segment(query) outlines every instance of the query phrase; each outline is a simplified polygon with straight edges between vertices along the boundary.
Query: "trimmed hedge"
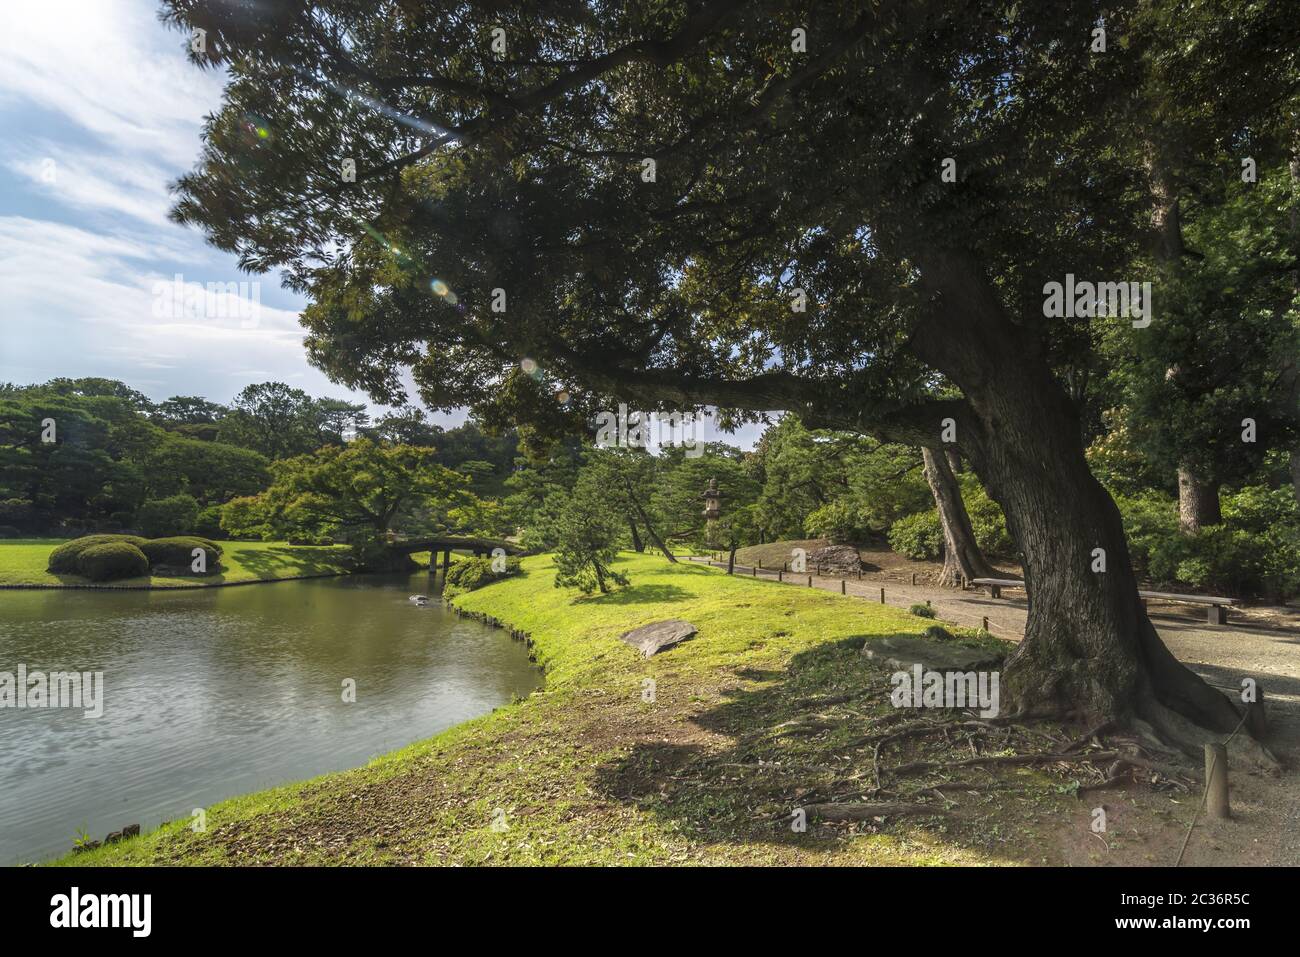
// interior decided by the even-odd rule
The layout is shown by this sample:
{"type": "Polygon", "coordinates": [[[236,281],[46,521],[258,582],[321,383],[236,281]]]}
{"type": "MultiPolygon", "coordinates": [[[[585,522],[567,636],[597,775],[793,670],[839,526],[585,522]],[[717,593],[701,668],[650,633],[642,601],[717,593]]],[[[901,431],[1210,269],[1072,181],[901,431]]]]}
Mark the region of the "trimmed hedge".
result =
{"type": "Polygon", "coordinates": [[[77,564],[79,572],[87,578],[96,582],[144,576],[149,574],[149,563],[143,551],[135,545],[125,541],[113,541],[89,546],[80,553],[77,564]]]}
{"type": "Polygon", "coordinates": [[[80,573],[79,558],[85,550],[100,545],[119,542],[125,542],[138,548],[147,540],[138,536],[119,534],[96,534],[73,539],[57,547],[51,552],[48,562],[48,571],[55,573],[80,573]]]}
{"type": "Polygon", "coordinates": [[[151,567],[159,565],[182,567],[187,569],[191,566],[193,548],[204,548],[207,552],[207,574],[218,571],[222,550],[218,544],[208,539],[196,536],[183,536],[150,540],[138,536],[113,534],[96,534],[74,539],[59,546],[51,552],[47,567],[50,572],[82,575],[95,581],[149,574],[151,567]],[[88,552],[111,545],[128,545],[130,552],[96,552],[89,565],[85,560],[88,552]],[[145,564],[141,570],[134,555],[139,555],[145,564]],[[119,575],[113,570],[119,567],[127,572],[119,575]]]}
{"type": "Polygon", "coordinates": [[[449,597],[475,590],[502,578],[514,576],[520,573],[520,562],[518,558],[507,558],[505,571],[501,573],[494,572],[492,568],[492,558],[476,557],[455,562],[447,571],[443,594],[449,597]]]}
{"type": "Polygon", "coordinates": [[[220,546],[208,539],[196,536],[175,536],[144,541],[139,547],[146,556],[151,566],[163,565],[189,568],[192,562],[194,548],[203,548],[207,553],[207,573],[213,573],[217,568],[222,552],[220,546]]]}

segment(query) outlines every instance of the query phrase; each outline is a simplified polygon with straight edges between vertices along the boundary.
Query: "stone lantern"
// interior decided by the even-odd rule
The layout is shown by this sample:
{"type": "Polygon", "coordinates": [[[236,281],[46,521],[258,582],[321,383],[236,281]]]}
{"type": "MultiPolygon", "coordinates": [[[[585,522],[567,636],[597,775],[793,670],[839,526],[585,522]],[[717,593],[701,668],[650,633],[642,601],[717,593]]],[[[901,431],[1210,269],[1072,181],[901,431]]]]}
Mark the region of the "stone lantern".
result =
{"type": "Polygon", "coordinates": [[[705,500],[704,517],[711,522],[720,517],[720,493],[717,488],[716,478],[711,478],[707,487],[702,496],[705,500]]]}

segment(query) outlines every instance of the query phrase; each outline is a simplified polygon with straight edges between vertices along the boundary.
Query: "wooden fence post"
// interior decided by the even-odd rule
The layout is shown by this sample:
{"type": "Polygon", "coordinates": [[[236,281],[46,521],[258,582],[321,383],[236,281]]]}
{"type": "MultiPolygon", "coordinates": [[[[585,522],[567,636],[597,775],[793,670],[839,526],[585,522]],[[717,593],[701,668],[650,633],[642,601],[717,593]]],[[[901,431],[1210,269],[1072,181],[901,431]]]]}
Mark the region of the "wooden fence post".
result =
{"type": "Polygon", "coordinates": [[[1207,814],[1212,818],[1226,819],[1231,817],[1229,799],[1227,750],[1225,744],[1217,743],[1204,744],[1206,804],[1207,814]]]}

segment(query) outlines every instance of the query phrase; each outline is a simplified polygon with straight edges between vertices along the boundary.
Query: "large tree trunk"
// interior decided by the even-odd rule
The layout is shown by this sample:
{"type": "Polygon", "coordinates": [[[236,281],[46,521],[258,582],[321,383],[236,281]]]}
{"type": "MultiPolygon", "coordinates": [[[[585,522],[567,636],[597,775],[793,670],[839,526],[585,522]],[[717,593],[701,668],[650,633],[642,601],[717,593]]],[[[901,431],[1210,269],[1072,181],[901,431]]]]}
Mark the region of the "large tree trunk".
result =
{"type": "Polygon", "coordinates": [[[1184,466],[1178,470],[1179,502],[1179,527],[1182,534],[1191,534],[1200,531],[1202,527],[1220,524],[1222,520],[1218,483],[1201,480],[1184,466]]]}
{"type": "MultiPolygon", "coordinates": [[[[1300,294],[1300,201],[1293,202],[1290,212],[1290,231],[1293,250],[1297,257],[1298,268],[1292,272],[1292,284],[1295,291],[1300,294]]],[[[1300,410],[1300,361],[1293,356],[1285,357],[1284,375],[1290,386],[1291,401],[1294,407],[1300,410]]],[[[1289,460],[1294,496],[1300,506],[1300,439],[1290,449],[1289,460]]],[[[1300,133],[1297,133],[1295,146],[1289,164],[1289,170],[1293,188],[1300,187],[1300,133]]]]}
{"type": "Polygon", "coordinates": [[[636,522],[633,518],[629,516],[628,522],[634,549],[638,554],[644,552],[644,544],[639,534],[636,522]]]}
{"type": "Polygon", "coordinates": [[[1009,319],[978,265],[957,254],[929,253],[921,268],[934,304],[914,329],[912,350],[960,386],[973,413],[958,423],[957,444],[1005,512],[1010,533],[1021,549],[1029,601],[1025,637],[1003,667],[1004,711],[1022,714],[1070,714],[1087,721],[1146,722],[1190,753],[1213,732],[1232,731],[1239,717],[1230,700],[1173,658],[1153,628],[1141,604],[1118,509],[1085,463],[1078,413],[1054,379],[1035,338],[1009,319]]]}
{"type": "MultiPolygon", "coordinates": [[[[1185,247],[1181,226],[1180,205],[1175,182],[1155,142],[1148,142],[1146,159],[1151,195],[1151,219],[1155,240],[1154,252],[1158,261],[1173,273],[1179,270],[1185,247]]],[[[1185,534],[1195,533],[1203,526],[1221,523],[1218,484],[1204,481],[1185,466],[1178,469],[1180,530],[1185,534]]],[[[1172,367],[1166,375],[1172,377],[1178,375],[1178,370],[1172,367]]]]}
{"type": "Polygon", "coordinates": [[[942,453],[923,447],[924,474],[931,489],[940,518],[944,539],[944,565],[939,577],[939,584],[952,587],[960,585],[963,578],[993,577],[995,572],[985,559],[976,542],[972,527],[962,499],[959,485],[948,458],[942,453]]]}

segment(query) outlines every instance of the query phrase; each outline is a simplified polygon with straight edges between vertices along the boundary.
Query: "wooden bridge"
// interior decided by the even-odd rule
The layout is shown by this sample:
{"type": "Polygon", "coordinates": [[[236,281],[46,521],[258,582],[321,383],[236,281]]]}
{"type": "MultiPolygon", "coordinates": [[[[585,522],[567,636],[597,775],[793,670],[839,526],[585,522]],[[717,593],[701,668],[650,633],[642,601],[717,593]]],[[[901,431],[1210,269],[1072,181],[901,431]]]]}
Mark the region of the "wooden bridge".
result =
{"type": "Polygon", "coordinates": [[[441,551],[444,576],[450,565],[451,551],[471,551],[476,557],[491,555],[495,549],[500,548],[508,555],[523,555],[525,550],[516,544],[499,539],[444,535],[435,537],[406,539],[398,538],[390,539],[387,543],[388,548],[408,554],[414,552],[427,551],[432,552],[429,567],[432,574],[437,568],[436,554],[441,551]]]}

